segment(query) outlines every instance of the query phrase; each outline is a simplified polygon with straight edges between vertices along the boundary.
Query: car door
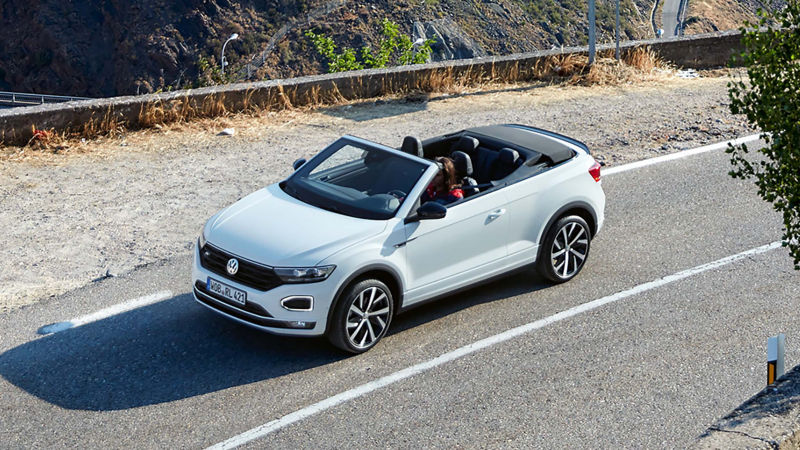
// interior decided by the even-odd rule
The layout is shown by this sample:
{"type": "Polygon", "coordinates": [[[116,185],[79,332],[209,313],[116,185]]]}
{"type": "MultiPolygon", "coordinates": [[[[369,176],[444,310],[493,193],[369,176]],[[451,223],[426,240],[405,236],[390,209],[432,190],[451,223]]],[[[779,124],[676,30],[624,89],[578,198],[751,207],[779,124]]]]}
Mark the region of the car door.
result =
{"type": "Polygon", "coordinates": [[[452,288],[479,279],[495,264],[500,264],[507,254],[506,250],[509,219],[506,195],[498,190],[464,200],[449,207],[444,218],[418,221],[406,224],[407,250],[407,286],[406,305],[444,292],[452,288]]]}

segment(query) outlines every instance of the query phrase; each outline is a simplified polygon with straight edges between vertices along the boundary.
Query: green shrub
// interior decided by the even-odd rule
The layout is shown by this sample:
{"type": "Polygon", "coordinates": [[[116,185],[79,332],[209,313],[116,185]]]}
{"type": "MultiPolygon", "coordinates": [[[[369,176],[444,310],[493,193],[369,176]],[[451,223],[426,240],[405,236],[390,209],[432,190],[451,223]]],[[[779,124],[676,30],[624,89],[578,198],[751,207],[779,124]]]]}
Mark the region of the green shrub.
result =
{"type": "Polygon", "coordinates": [[[746,66],[749,82],[735,80],[728,83],[731,111],[735,114],[745,114],[750,125],[758,126],[767,145],[757,150],[763,156],[754,160],[747,157],[749,150],[746,144],[728,147],[734,169],[730,173],[731,177],[743,179],[755,178],[755,183],[762,198],[773,204],[774,209],[782,213],[784,229],[783,240],[794,260],[795,269],[800,270],[800,64],[800,3],[796,0],[788,0],[785,8],[768,11],[759,9],[757,13],[760,18],[757,24],[746,22],[740,29],[745,50],[734,62],[746,66]]]}
{"type": "Polygon", "coordinates": [[[328,69],[330,73],[369,68],[384,68],[394,60],[400,65],[411,64],[418,64],[426,62],[432,53],[431,46],[435,40],[426,40],[415,49],[414,44],[408,36],[400,33],[398,24],[384,18],[381,22],[381,36],[378,47],[375,51],[364,45],[359,51],[357,59],[355,49],[344,47],[340,53],[337,52],[337,47],[331,38],[310,30],[304,33],[311,41],[318,53],[328,61],[328,69]]]}

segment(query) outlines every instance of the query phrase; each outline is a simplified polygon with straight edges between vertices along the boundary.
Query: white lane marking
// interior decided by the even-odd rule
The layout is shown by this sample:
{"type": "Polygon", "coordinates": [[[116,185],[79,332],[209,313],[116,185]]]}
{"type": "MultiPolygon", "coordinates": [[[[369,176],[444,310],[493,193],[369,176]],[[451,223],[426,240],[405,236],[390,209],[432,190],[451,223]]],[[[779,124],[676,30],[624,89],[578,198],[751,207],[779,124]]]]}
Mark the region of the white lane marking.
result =
{"type": "Polygon", "coordinates": [[[730,144],[737,145],[761,139],[761,134],[754,134],[723,142],[713,144],[706,146],[648,159],[610,168],[601,170],[602,176],[607,176],[626,171],[664,162],[682,158],[725,148],[730,144]]]}
{"type": "Polygon", "coordinates": [[[231,449],[266,435],[342,403],[357,398],[384,387],[483,349],[557,322],[620,300],[700,273],[720,267],[745,258],[781,247],[781,242],[776,242],[759,247],[664,277],[660,279],[642,284],[621,292],[582,304],[543,319],[520,326],[441,355],[431,360],[415,365],[341,393],[252,429],[206,449],[211,450],[231,449]]]}
{"type": "Polygon", "coordinates": [[[173,295],[171,291],[164,291],[135,299],[103,309],[88,315],[66,321],[44,326],[37,331],[37,333],[43,335],[55,333],[80,326],[103,319],[147,305],[169,298],[173,295]]]}

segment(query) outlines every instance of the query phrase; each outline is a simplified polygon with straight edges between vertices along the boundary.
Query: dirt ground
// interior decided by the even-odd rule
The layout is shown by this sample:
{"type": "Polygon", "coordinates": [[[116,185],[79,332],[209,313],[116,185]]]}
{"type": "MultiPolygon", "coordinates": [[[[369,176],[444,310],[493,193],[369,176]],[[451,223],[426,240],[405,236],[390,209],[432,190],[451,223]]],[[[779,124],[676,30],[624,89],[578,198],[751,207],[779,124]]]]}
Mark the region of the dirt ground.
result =
{"type": "Polygon", "coordinates": [[[604,87],[524,85],[451,95],[415,96],[252,116],[235,116],[189,124],[179,124],[92,141],[67,143],[59,149],[0,148],[0,312],[11,310],[109,276],[117,276],[149,263],[188,253],[204,221],[216,211],[251,192],[289,176],[294,159],[311,156],[343,134],[351,134],[398,147],[405,135],[416,135],[423,139],[473,126],[502,123],[523,123],[559,132],[586,142],[599,162],[610,166],[717,142],[752,133],[742,117],[733,117],[728,108],[726,76],[690,79],[671,78],[660,81],[604,87]],[[234,127],[235,136],[217,136],[221,128],[234,127]]]}

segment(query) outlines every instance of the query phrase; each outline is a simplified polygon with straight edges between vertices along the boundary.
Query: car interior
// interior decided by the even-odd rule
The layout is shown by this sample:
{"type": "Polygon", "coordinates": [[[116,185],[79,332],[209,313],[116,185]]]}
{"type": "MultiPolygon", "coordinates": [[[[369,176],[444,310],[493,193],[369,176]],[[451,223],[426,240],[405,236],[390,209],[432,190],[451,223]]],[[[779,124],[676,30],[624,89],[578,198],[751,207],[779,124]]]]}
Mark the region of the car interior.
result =
{"type": "MultiPolygon", "coordinates": [[[[465,198],[452,203],[448,207],[466,201],[471,197],[490,191],[494,188],[526,178],[561,163],[575,155],[572,150],[550,148],[541,152],[513,144],[514,139],[500,139],[496,136],[480,133],[480,129],[471,129],[422,141],[413,135],[405,137],[400,148],[402,152],[429,160],[444,156],[452,158],[465,198]]],[[[352,161],[309,175],[306,182],[318,192],[345,202],[357,208],[383,214],[393,213],[398,208],[426,168],[413,160],[394,157],[384,151],[368,149],[352,161]]],[[[496,127],[489,130],[495,133],[508,133],[513,138],[513,134],[521,132],[510,127],[500,130],[496,127]]],[[[524,130],[526,142],[532,141],[530,132],[524,130]]],[[[516,141],[521,141],[518,133],[516,141]]]]}
{"type": "Polygon", "coordinates": [[[453,159],[466,198],[491,189],[537,173],[564,161],[564,155],[549,155],[477,133],[471,133],[467,130],[462,132],[430,139],[424,142],[413,136],[406,137],[401,148],[403,152],[415,155],[430,160],[440,156],[446,156],[453,159]]]}

